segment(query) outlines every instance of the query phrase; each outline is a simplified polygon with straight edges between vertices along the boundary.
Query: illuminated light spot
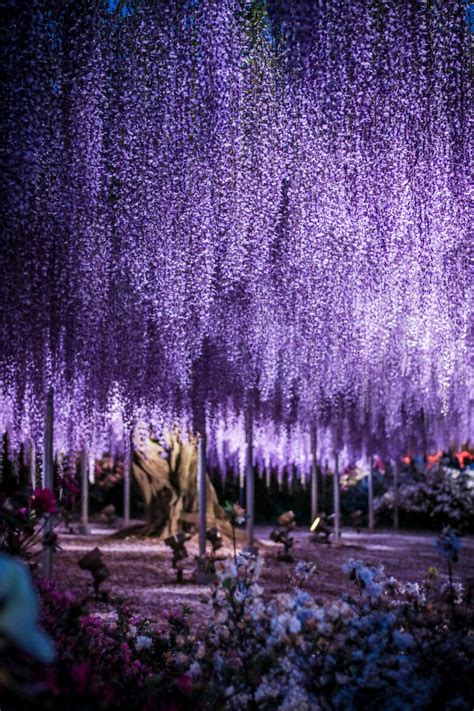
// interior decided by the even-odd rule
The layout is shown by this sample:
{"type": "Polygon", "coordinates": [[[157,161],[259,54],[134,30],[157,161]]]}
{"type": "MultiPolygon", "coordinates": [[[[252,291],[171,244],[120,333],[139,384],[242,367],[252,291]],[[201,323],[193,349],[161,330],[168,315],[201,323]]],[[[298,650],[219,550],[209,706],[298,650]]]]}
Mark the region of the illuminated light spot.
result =
{"type": "Polygon", "coordinates": [[[310,528],[310,531],[313,532],[315,531],[319,524],[321,519],[320,517],[317,517],[313,522],[310,528]]]}

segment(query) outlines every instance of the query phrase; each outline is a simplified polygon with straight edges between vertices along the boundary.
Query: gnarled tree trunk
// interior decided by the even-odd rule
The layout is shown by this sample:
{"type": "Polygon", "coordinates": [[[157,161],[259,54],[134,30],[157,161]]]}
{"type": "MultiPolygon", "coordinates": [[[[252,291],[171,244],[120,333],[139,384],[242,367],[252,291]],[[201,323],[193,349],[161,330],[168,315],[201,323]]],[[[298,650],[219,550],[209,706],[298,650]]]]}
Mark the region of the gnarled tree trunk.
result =
{"type": "MultiPolygon", "coordinates": [[[[197,439],[183,439],[176,430],[167,435],[164,446],[157,441],[146,438],[137,443],[132,462],[132,470],[134,481],[139,488],[144,501],[146,521],[144,526],[132,528],[134,534],[144,536],[153,536],[164,538],[190,526],[180,517],[184,515],[195,514],[198,510],[197,470],[198,464],[198,456],[197,439]]],[[[207,477],[207,514],[210,520],[222,517],[223,513],[219,505],[214,487],[207,477]]],[[[125,533],[132,533],[132,529],[126,529],[125,533]]]]}

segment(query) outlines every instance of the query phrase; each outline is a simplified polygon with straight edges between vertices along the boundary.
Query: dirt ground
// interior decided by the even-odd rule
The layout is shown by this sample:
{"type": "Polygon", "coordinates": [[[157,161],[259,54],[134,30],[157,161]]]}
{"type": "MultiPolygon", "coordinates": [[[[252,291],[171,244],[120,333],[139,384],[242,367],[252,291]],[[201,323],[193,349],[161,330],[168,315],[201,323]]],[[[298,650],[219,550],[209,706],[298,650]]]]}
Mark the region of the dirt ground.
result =
{"type": "MultiPolygon", "coordinates": [[[[112,576],[103,586],[113,600],[119,597],[131,604],[136,612],[153,621],[159,621],[162,611],[180,609],[184,604],[191,609],[191,622],[199,626],[209,619],[208,587],[191,583],[198,548],[195,538],[188,544],[189,557],[186,562],[184,583],[178,586],[171,564],[171,551],[162,542],[151,539],[142,540],[134,538],[119,540],[111,537],[115,530],[95,523],[90,536],[75,535],[60,533],[60,551],[55,555],[54,577],[60,585],[64,584],[79,595],[90,593],[90,574],[78,567],[77,562],[83,554],[98,545],[112,576]]],[[[333,600],[353,587],[342,572],[342,566],[349,558],[356,558],[370,564],[383,564],[387,573],[403,581],[416,581],[422,578],[430,566],[436,566],[440,573],[445,576],[445,563],[436,553],[433,543],[435,533],[397,533],[390,530],[378,531],[372,534],[343,529],[341,545],[311,544],[308,530],[299,529],[294,532],[294,560],[316,563],[316,572],[310,580],[304,583],[304,588],[315,595],[317,601],[326,602],[333,600]]],[[[272,528],[256,528],[256,536],[260,544],[259,549],[265,560],[261,581],[267,595],[291,590],[294,585],[292,578],[294,564],[277,561],[278,545],[268,540],[272,528]]],[[[464,538],[459,562],[455,567],[455,578],[461,580],[474,577],[474,536],[464,538]]],[[[106,614],[111,608],[110,604],[92,601],[89,608],[106,614]]],[[[227,548],[223,551],[231,556],[231,550],[227,548]]]]}

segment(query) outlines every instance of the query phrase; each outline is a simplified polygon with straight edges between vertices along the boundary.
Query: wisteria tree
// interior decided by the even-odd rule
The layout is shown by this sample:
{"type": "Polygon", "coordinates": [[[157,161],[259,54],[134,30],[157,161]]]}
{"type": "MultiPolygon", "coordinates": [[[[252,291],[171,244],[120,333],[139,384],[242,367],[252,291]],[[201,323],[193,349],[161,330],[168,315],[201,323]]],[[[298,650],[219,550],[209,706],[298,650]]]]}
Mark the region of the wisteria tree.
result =
{"type": "Polygon", "coordinates": [[[135,421],[145,419],[157,429],[177,423],[198,432],[203,416],[224,460],[225,422],[254,421],[257,433],[279,431],[297,460],[313,427],[328,435],[328,448],[346,446],[352,454],[365,450],[394,455],[409,444],[433,446],[470,438],[473,427],[473,284],[468,235],[468,34],[461,0],[270,1],[230,0],[136,0],[114,13],[108,4],[82,0],[18,0],[2,10],[2,116],[0,336],[0,424],[14,452],[26,442],[41,443],[45,397],[50,385],[55,391],[55,450],[97,452],[122,447],[135,421]]]}

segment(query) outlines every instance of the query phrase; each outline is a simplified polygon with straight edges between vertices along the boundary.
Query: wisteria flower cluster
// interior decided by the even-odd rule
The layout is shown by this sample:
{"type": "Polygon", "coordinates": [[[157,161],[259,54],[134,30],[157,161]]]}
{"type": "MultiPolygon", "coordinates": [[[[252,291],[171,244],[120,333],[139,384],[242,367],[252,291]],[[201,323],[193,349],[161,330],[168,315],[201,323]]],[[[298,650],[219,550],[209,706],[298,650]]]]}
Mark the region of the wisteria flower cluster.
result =
{"type": "Polygon", "coordinates": [[[292,437],[315,426],[351,449],[397,453],[423,438],[434,446],[468,438],[473,387],[472,344],[473,279],[469,269],[469,36],[463,0],[298,0],[267,0],[144,0],[118,3],[66,0],[9,3],[0,30],[0,55],[5,79],[0,88],[2,151],[0,285],[0,433],[7,432],[12,453],[33,442],[41,452],[46,393],[54,387],[55,451],[80,451],[85,447],[95,456],[128,446],[131,426],[141,418],[160,427],[179,421],[198,431],[205,415],[214,430],[231,415],[252,415],[254,422],[292,432],[284,459],[299,459],[302,445],[292,437]]]}

